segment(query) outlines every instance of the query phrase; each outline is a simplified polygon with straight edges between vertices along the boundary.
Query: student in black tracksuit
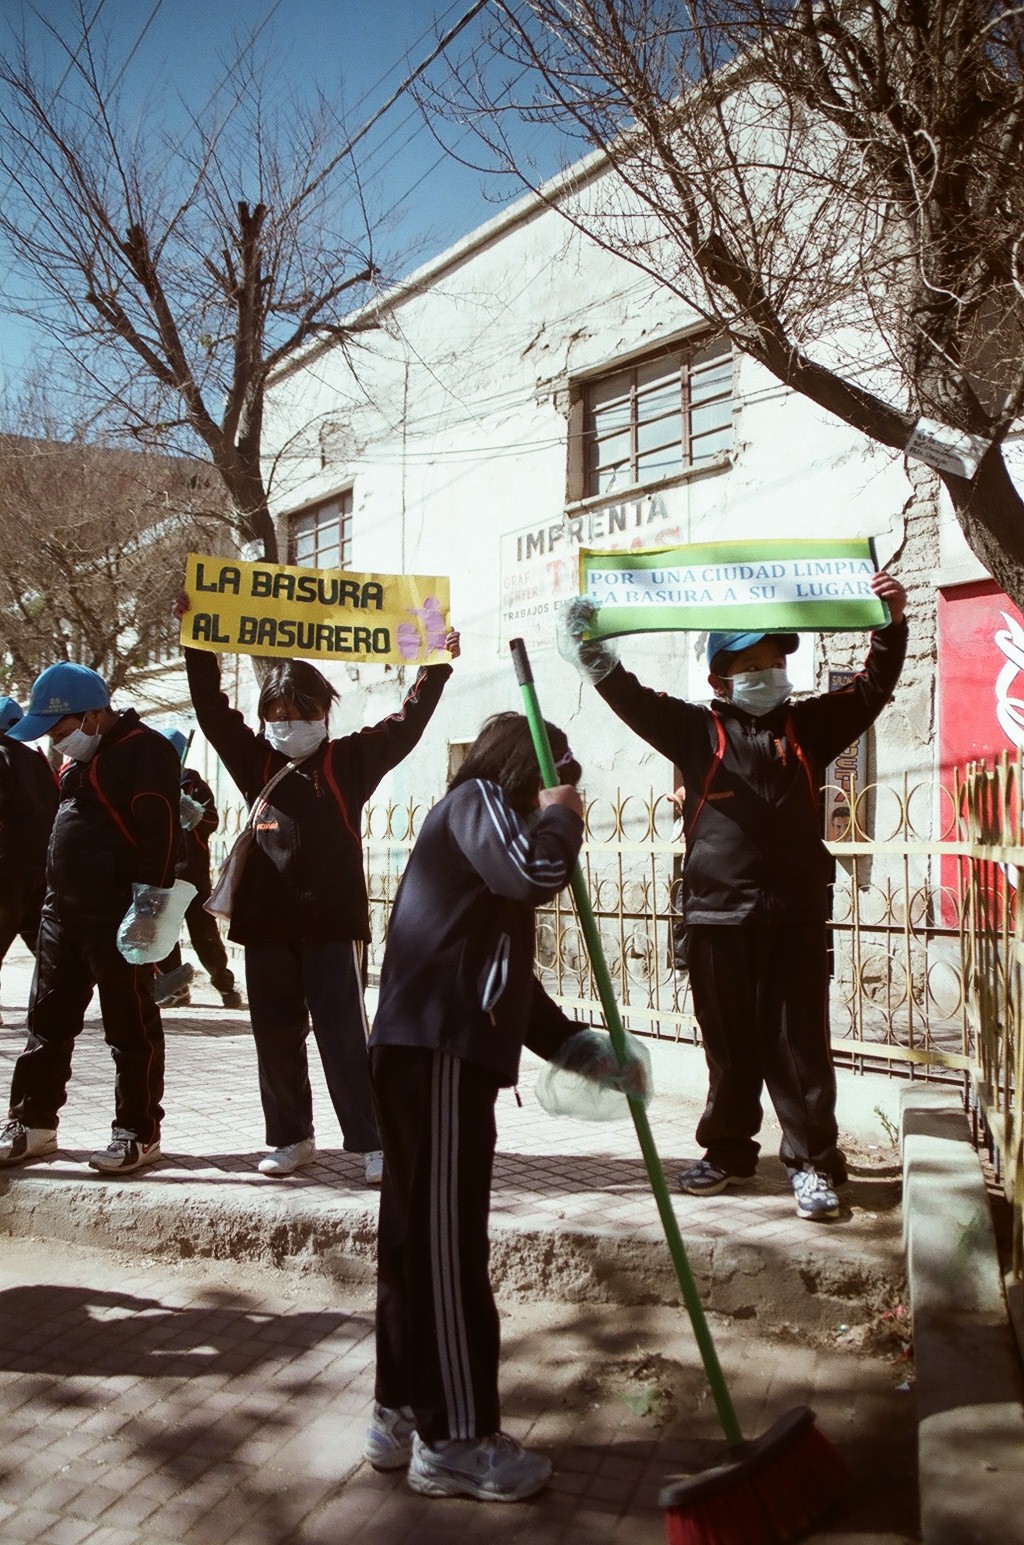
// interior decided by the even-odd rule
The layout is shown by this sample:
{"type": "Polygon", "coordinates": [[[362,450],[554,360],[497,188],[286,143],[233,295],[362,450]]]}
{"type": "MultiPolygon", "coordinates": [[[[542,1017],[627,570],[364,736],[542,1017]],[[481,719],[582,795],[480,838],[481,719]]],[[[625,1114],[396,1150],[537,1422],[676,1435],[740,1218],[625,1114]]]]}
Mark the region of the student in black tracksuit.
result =
{"type": "Polygon", "coordinates": [[[0,966],[17,934],[34,954],[45,890],[46,851],[58,801],[57,779],[45,755],[9,738],[6,732],[24,716],[20,706],[13,698],[0,697],[0,966]]]}
{"type": "MultiPolygon", "coordinates": [[[[327,716],[337,692],[308,661],[281,661],[272,667],[262,687],[259,702],[260,733],[254,732],[220,689],[219,659],[214,653],[185,649],[186,670],[197,721],[250,806],[274,774],[291,761],[298,764],[277,783],[256,823],[256,843],[249,853],[229,926],[229,938],[245,947],[246,987],[255,1042],[267,1141],[275,1149],[258,1164],[262,1173],[280,1177],[313,1160],[316,1151],[306,1049],[310,1018],[346,1150],[364,1155],[366,1179],[380,1182],[381,1152],[368,1076],[363,958],[369,923],[361,838],[362,809],[384,775],[415,748],[429,721],[453,668],[445,662],[421,669],[398,714],[336,740],[328,739],[327,716]]],[[[459,653],[458,632],[448,632],[444,645],[454,659],[459,653]]],[[[187,610],[187,597],[179,597],[177,612],[187,610]]]]}
{"type": "Polygon", "coordinates": [[[49,843],[45,898],[38,935],[36,971],[29,1005],[27,1046],[14,1065],[8,1125],[0,1139],[0,1164],[14,1164],[56,1150],[57,1113],[65,1103],[75,1041],[94,990],[98,990],[104,1031],[115,1064],[115,1108],[112,1143],[88,1161],[97,1170],[123,1173],[160,1158],[160,1124],[163,1116],[164,1044],[160,1016],[153,997],[153,966],[129,964],[116,946],[119,926],[133,905],[133,885],[166,892],[173,886],[180,834],[177,757],[165,737],[143,724],[135,710],[113,711],[104,680],[88,668],[59,661],[36,680],[28,713],[9,733],[29,741],[47,733],[58,753],[68,758],[60,777],[60,800],[49,843]]]}
{"type": "MultiPolygon", "coordinates": [[[[465,1494],[484,1500],[516,1500],[540,1489],[550,1477],[550,1463],[501,1434],[498,1386],[499,1326],[488,1271],[488,1224],[497,1092],[516,1082],[522,1044],[551,1060],[581,1030],[543,991],[534,974],[534,910],[569,882],[582,840],[581,802],[574,786],[581,774],[561,730],[548,726],[563,787],[542,791],[529,729],[524,716],[507,712],[488,721],[441,802],[428,813],[403,875],[390,920],[371,1047],[371,1073],[385,1157],[379,1225],[376,1402],[364,1454],[377,1469],[408,1468],[409,1485],[427,1495],[465,1494]]],[[[593,1076],[613,1082],[618,1066],[611,1054],[593,1076]]]]}
{"type": "MultiPolygon", "coordinates": [[[[181,794],[202,808],[202,815],[184,829],[184,853],[177,870],[178,877],[195,885],[196,893],[186,910],[184,919],[191,943],[215,990],[219,992],[225,1007],[240,1008],[242,1004],[217,921],[203,906],[212,891],[210,867],[209,839],[220,823],[213,791],[195,768],[183,767],[180,776],[181,794]]],[[[157,1001],[168,1007],[177,1007],[189,1003],[188,979],[180,987],[168,993],[160,979],[182,971],[181,947],[177,942],[173,950],[158,964],[157,1001]]],[[[180,729],[165,733],[180,758],[185,754],[187,741],[180,729]]],[[[192,968],[188,965],[183,974],[189,979],[192,968]]]]}
{"type": "Polygon", "coordinates": [[[766,1086],[782,1128],[781,1157],[790,1176],[800,1217],[834,1218],[840,1210],[834,1187],[847,1179],[835,1115],[836,1087],[828,1035],[827,900],[833,865],[823,842],[819,798],[826,765],[869,727],[890,698],[900,674],[906,646],[905,593],[897,581],[884,572],[873,576],[872,591],[889,605],[891,624],[874,632],[864,670],[851,684],[835,692],[790,703],[784,656],[797,647],[797,635],[712,634],[709,649],[710,681],[718,696],[710,707],[696,706],[643,687],[604,643],[579,642],[566,649],[617,715],[680,770],[685,788],[683,885],[690,983],[709,1071],[709,1097],[696,1134],[706,1154],[679,1177],[684,1192],[710,1196],[752,1177],[758,1160],[762,1088],[766,1086]]]}

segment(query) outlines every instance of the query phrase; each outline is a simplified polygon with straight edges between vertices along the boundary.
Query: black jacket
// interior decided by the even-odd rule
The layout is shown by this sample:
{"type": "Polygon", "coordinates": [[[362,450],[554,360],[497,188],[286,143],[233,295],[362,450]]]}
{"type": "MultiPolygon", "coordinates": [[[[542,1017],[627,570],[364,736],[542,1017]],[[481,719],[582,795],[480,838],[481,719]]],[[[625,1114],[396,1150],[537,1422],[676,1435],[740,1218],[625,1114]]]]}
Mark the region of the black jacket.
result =
{"type": "Polygon", "coordinates": [[[547,1058],[580,1026],[569,1020],[545,993],[534,975],[534,908],[557,894],[569,882],[584,834],[580,817],[564,806],[547,806],[526,824],[508,803],[499,785],[472,779],[451,790],[427,815],[399,886],[390,919],[377,1010],[369,1045],[402,1045],[437,1049],[492,1070],[503,1084],[515,1083],[523,1043],[547,1058]]]}
{"type": "Polygon", "coordinates": [[[830,693],[788,703],[759,718],[718,699],[705,708],[646,689],[619,664],[598,686],[599,693],[625,723],[679,768],[685,788],[683,902],[687,925],[819,920],[824,916],[825,890],[832,877],[832,862],[822,840],[819,794],[827,764],[870,726],[890,697],[900,674],[908,632],[904,621],[874,632],[864,669],[849,685],[830,693]]]}
{"type": "Polygon", "coordinates": [[[5,889],[11,886],[20,894],[42,880],[50,834],[58,802],[58,780],[44,754],[0,735],[0,873],[5,889]]]}
{"type": "MultiPolygon", "coordinates": [[[[243,944],[271,941],[369,939],[369,921],[362,852],[361,827],[363,806],[385,774],[411,752],[423,734],[452,670],[444,663],[422,669],[399,711],[373,726],[323,744],[276,785],[257,823],[257,841],[246,864],[230,924],[229,938],[243,944]]],[[[249,727],[221,690],[217,654],[188,649],[184,650],[189,684],[198,723],[250,807],[273,774],[289,760],[249,727]]]]}
{"type": "Polygon", "coordinates": [[[47,863],[48,906],[122,916],[132,900],[132,882],[165,889],[173,886],[182,837],[179,814],[179,759],[167,738],[144,724],[133,708],[122,712],[89,762],[69,762],[60,775],[60,801],[52,830],[47,863]]]}

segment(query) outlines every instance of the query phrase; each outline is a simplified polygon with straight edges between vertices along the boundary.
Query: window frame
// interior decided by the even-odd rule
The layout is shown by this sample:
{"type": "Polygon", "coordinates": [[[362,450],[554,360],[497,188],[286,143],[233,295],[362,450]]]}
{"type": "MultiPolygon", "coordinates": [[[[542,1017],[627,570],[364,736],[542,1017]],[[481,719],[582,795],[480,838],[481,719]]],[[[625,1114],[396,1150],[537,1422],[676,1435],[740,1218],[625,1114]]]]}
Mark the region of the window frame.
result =
{"type": "MultiPolygon", "coordinates": [[[[613,499],[629,491],[642,490],[720,466],[729,458],[734,444],[735,390],[735,353],[726,336],[705,330],[579,376],[571,385],[569,453],[567,471],[567,503],[613,499]],[[629,437],[628,467],[621,483],[615,483],[616,463],[592,459],[591,447],[595,440],[593,395],[598,388],[612,386],[619,377],[627,387],[619,403],[628,402],[628,424],[609,428],[603,437],[607,441],[626,433],[629,437]],[[678,366],[677,402],[668,413],[660,412],[647,419],[642,416],[643,372],[664,362],[678,366]],[[675,418],[679,436],[652,449],[656,451],[677,447],[679,459],[671,469],[642,480],[642,460],[653,451],[639,445],[642,428],[675,418]],[[712,371],[729,362],[723,389],[693,402],[694,363],[705,353],[712,371]],[[695,436],[693,412],[718,403],[728,406],[725,421],[695,436]],[[709,434],[721,435],[727,430],[730,443],[695,461],[693,457],[694,442],[709,434]],[[601,476],[611,472],[613,486],[599,487],[601,476]]],[[[646,387],[646,395],[657,396],[658,392],[646,387]]]]}
{"type": "MultiPolygon", "coordinates": [[[[354,504],[353,489],[350,485],[326,498],[289,513],[287,517],[287,561],[295,566],[347,570],[352,563],[353,517],[354,504]],[[319,544],[320,522],[318,518],[336,511],[338,536],[334,549],[337,553],[338,562],[326,561],[324,555],[332,550],[319,544]],[[312,552],[305,556],[299,556],[299,550],[300,522],[312,522],[311,530],[314,538],[312,552]]],[[[335,524],[324,520],[323,526],[335,524]]]]}

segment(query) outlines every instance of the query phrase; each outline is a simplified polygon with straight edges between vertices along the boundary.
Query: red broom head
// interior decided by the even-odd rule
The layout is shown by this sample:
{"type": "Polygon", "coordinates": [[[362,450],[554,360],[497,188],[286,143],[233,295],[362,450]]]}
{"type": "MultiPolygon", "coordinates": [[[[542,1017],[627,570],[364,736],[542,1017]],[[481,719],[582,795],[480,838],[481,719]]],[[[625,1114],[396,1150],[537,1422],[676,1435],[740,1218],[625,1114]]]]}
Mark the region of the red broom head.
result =
{"type": "Polygon", "coordinates": [[[668,1484],[661,1493],[668,1545],[780,1545],[797,1537],[827,1511],[850,1480],[848,1466],[838,1451],[814,1425],[814,1412],[802,1406],[787,1414],[762,1437],[733,1449],[724,1464],[712,1470],[668,1484]]]}

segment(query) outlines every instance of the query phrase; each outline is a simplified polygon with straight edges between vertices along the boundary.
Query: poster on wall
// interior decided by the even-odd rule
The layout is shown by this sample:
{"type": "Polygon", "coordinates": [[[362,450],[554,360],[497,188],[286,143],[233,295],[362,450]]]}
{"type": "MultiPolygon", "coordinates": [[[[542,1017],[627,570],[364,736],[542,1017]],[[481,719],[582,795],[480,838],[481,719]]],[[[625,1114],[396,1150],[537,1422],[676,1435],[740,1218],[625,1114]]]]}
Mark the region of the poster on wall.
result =
{"type": "MultiPolygon", "coordinates": [[[[955,769],[977,760],[991,761],[1004,752],[1014,752],[1024,744],[1024,618],[1015,604],[990,580],[938,590],[938,647],[940,782],[944,789],[952,789],[955,769]]],[[[942,887],[955,889],[957,859],[944,855],[942,862],[942,887]]],[[[947,907],[943,907],[946,922],[956,922],[947,907]]]]}

